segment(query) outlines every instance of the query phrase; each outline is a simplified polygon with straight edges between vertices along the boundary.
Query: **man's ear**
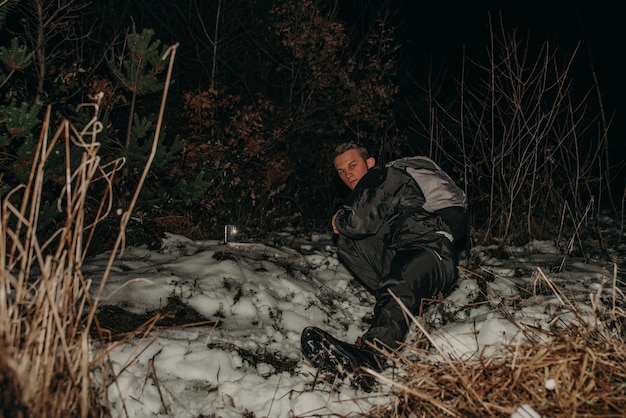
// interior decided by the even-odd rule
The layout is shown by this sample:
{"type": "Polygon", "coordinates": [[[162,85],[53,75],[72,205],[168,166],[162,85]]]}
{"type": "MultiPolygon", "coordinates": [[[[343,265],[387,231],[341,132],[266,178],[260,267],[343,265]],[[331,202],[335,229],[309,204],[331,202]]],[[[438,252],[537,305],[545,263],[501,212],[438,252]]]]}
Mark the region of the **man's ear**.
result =
{"type": "Polygon", "coordinates": [[[374,167],[376,162],[374,157],[368,157],[366,161],[367,168],[369,169],[373,167],[374,167]]]}

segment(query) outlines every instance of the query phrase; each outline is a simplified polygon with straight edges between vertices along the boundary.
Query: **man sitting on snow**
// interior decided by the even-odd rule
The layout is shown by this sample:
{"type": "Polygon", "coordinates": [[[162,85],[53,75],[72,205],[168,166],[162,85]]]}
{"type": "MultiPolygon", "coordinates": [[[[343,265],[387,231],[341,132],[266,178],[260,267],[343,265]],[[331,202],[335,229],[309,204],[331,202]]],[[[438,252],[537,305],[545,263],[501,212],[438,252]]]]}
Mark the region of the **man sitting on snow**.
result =
{"type": "MultiPolygon", "coordinates": [[[[370,156],[365,148],[353,143],[345,143],[337,146],[334,165],[340,178],[352,191],[341,208],[334,215],[331,222],[337,241],[338,256],[351,273],[376,296],[373,319],[369,328],[356,345],[345,343],[316,327],[306,327],[301,338],[303,354],[315,365],[333,372],[342,369],[349,373],[365,367],[380,371],[384,366],[372,346],[393,349],[403,342],[409,327],[409,323],[401,307],[391,294],[396,296],[412,314],[419,314],[421,300],[450,292],[457,280],[458,250],[463,248],[467,226],[467,214],[464,194],[444,191],[444,187],[452,186],[459,190],[445,173],[436,178],[418,182],[417,171],[425,168],[417,166],[412,174],[405,159],[395,166],[393,162],[382,168],[376,167],[374,158],[370,156]],[[445,208],[431,209],[428,204],[437,199],[445,201],[445,208]],[[428,190],[429,202],[423,189],[428,190]]],[[[433,171],[442,170],[426,158],[434,167],[433,171]]]]}

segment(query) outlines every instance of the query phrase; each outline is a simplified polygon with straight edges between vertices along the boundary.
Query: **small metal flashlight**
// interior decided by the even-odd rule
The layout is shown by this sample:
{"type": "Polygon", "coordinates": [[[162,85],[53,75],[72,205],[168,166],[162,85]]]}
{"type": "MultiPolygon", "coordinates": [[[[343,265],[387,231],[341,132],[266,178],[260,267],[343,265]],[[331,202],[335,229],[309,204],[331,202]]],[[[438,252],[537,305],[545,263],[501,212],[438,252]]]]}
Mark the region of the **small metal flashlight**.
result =
{"type": "Polygon", "coordinates": [[[234,225],[225,225],[224,230],[224,242],[225,244],[231,242],[236,241],[237,229],[238,228],[234,225]]]}

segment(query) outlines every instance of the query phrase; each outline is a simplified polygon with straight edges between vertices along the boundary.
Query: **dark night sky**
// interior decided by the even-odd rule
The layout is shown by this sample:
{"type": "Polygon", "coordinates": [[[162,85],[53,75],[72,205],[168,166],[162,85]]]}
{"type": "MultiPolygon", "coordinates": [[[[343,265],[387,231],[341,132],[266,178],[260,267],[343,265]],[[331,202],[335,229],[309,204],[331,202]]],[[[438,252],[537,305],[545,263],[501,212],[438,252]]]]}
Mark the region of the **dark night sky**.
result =
{"type": "Polygon", "coordinates": [[[563,53],[571,55],[580,41],[580,46],[577,54],[579,65],[588,71],[591,57],[598,75],[601,89],[606,100],[613,106],[617,106],[626,90],[624,65],[626,61],[626,39],[624,28],[626,22],[621,21],[623,14],[618,11],[618,4],[600,5],[596,2],[578,0],[534,1],[481,1],[443,0],[432,2],[413,0],[396,0],[407,39],[404,52],[413,56],[414,60],[445,62],[452,67],[460,62],[464,45],[470,55],[484,50],[489,41],[488,26],[490,12],[495,22],[501,13],[503,25],[508,29],[516,28],[519,34],[529,40],[531,45],[539,46],[546,41],[563,53]]]}
{"type": "Polygon", "coordinates": [[[435,67],[460,68],[464,46],[469,57],[482,54],[489,43],[489,13],[496,24],[501,16],[505,30],[516,29],[518,34],[528,41],[531,48],[537,48],[546,42],[566,57],[571,57],[579,43],[575,64],[570,73],[574,87],[586,92],[594,84],[591,75],[591,62],[597,77],[607,118],[614,118],[609,133],[615,163],[623,162],[626,151],[626,107],[623,102],[626,91],[626,40],[624,16],[618,3],[596,2],[577,0],[534,1],[454,0],[423,1],[417,0],[392,0],[397,6],[398,13],[397,18],[401,25],[402,37],[406,39],[403,49],[406,58],[412,65],[415,78],[424,77],[430,63],[435,67]]]}

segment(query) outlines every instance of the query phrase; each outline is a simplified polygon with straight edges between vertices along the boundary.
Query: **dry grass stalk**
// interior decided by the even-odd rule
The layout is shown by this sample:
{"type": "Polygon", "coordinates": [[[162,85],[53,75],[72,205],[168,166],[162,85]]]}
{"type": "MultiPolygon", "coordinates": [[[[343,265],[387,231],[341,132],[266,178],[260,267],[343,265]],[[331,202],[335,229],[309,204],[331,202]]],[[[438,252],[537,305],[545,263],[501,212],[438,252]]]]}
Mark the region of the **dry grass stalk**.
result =
{"type": "MultiPolygon", "coordinates": [[[[516,324],[519,328],[525,328],[523,335],[535,334],[535,339],[500,346],[496,354],[481,354],[479,358],[470,360],[456,359],[444,354],[435,345],[434,351],[415,347],[407,347],[407,354],[393,360],[403,375],[391,378],[370,372],[392,387],[393,399],[389,404],[371,411],[371,416],[390,417],[428,417],[509,416],[523,405],[528,405],[542,416],[559,417],[619,417],[626,408],[626,349],[624,327],[626,316],[623,309],[601,309],[596,306],[591,318],[586,308],[577,308],[574,302],[565,299],[562,304],[573,309],[574,319],[559,329],[540,330],[516,324]]],[[[434,344],[425,328],[413,317],[419,329],[434,344]]],[[[562,298],[566,297],[550,279],[552,289],[562,298]]]]}
{"type": "MultiPolygon", "coordinates": [[[[120,159],[103,165],[98,154],[100,144],[95,140],[102,127],[97,118],[99,105],[94,104],[94,117],[81,133],[67,120],[63,121],[53,137],[49,139],[51,107],[47,110],[28,182],[3,198],[0,210],[0,417],[91,417],[110,416],[106,397],[107,383],[94,379],[94,371],[103,376],[110,375],[106,347],[100,354],[90,339],[90,330],[99,298],[90,297],[90,283],[82,276],[81,267],[96,224],[111,211],[112,179],[123,163],[120,159]],[[46,164],[52,152],[58,152],[60,147],[65,150],[65,185],[57,204],[60,211],[65,214],[65,225],[42,244],[37,230],[46,164]],[[88,221],[85,210],[87,199],[94,199],[92,189],[101,181],[104,185],[98,211],[88,221]],[[77,167],[71,167],[76,153],[81,157],[77,167]],[[90,313],[86,320],[83,315],[86,310],[90,313]],[[19,207],[13,204],[19,200],[19,207]]],[[[167,52],[172,56],[152,151],[139,185],[140,189],[155,153],[175,50],[176,45],[167,52]]],[[[132,204],[122,218],[119,234],[109,267],[123,245],[125,227],[138,195],[137,189],[132,204]]]]}

